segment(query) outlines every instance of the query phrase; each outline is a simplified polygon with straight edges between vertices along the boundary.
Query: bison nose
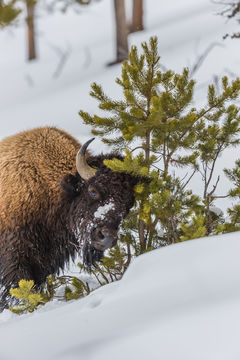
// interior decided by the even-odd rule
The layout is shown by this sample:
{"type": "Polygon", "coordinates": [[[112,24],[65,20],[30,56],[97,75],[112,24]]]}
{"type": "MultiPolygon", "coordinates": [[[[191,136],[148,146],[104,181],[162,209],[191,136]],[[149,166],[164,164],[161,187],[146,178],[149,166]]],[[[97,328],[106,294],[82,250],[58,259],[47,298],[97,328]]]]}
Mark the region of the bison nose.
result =
{"type": "Polygon", "coordinates": [[[110,229],[106,227],[102,227],[95,229],[95,231],[93,245],[96,249],[101,250],[105,250],[112,247],[116,245],[117,241],[117,234],[115,230],[110,229]]]}

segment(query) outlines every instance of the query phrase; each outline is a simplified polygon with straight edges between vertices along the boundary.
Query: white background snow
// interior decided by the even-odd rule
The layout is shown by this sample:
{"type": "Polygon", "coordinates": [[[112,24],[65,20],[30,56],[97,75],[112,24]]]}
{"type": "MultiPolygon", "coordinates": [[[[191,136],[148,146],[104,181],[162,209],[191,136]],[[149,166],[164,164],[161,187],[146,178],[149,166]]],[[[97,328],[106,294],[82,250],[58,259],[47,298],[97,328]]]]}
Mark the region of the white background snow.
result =
{"type": "MultiPolygon", "coordinates": [[[[0,316],[0,360],[28,359],[60,359],[69,360],[73,359],[106,360],[110,359],[219,360],[240,360],[240,354],[240,245],[239,232],[228,235],[199,239],[157,250],[136,259],[122,280],[97,290],[84,299],[67,304],[52,302],[35,313],[18,317],[5,310],[0,316]]],[[[82,124],[78,111],[82,109],[91,113],[97,112],[97,102],[89,97],[90,84],[94,81],[103,85],[106,92],[114,97],[121,97],[120,89],[114,84],[115,77],[120,75],[121,66],[106,67],[107,63],[115,59],[114,39],[113,0],[103,0],[83,9],[79,15],[71,10],[66,13],[46,14],[43,9],[39,9],[37,23],[38,48],[39,60],[30,64],[26,62],[26,43],[24,22],[17,27],[0,31],[0,139],[22,130],[44,125],[54,125],[66,130],[83,142],[91,136],[89,127],[82,124]],[[68,58],[59,76],[55,75],[60,59],[60,51],[68,53],[68,58]]],[[[159,49],[162,65],[180,72],[184,66],[193,67],[197,60],[211,44],[216,44],[194,76],[201,83],[197,86],[195,102],[204,104],[207,84],[224,74],[238,76],[240,67],[240,40],[222,40],[222,36],[227,32],[239,31],[236,21],[228,22],[216,14],[219,8],[209,0],[145,0],[145,31],[131,35],[129,43],[138,45],[153,35],[159,37],[159,49]]],[[[238,155],[238,150],[230,150],[219,160],[217,174],[224,167],[232,167],[238,155]]],[[[224,195],[229,187],[226,180],[222,175],[218,188],[219,194],[224,195]]],[[[97,140],[90,145],[93,151],[108,150],[97,140]]],[[[199,192],[201,179],[195,178],[192,187],[199,192]]],[[[218,202],[219,208],[226,209],[226,200],[218,202]]],[[[125,0],[129,10],[131,1],[125,0]]]]}

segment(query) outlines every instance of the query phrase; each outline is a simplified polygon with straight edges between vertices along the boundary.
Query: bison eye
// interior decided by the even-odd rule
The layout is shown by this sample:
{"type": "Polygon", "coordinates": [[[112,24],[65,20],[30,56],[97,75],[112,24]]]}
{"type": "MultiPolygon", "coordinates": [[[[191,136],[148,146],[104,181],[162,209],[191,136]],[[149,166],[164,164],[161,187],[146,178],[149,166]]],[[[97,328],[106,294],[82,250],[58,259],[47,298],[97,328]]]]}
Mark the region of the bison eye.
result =
{"type": "Polygon", "coordinates": [[[95,199],[99,199],[100,195],[99,193],[94,187],[90,186],[89,185],[88,192],[91,198],[95,199]]]}

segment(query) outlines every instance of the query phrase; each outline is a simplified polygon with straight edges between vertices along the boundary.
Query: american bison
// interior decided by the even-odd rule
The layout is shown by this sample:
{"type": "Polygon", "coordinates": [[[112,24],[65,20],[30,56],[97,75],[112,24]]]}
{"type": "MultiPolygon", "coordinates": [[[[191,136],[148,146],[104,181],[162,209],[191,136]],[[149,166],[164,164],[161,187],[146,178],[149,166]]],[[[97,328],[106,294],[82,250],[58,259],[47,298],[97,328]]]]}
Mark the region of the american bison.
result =
{"type": "Polygon", "coordinates": [[[112,153],[105,155],[91,156],[86,151],[91,139],[81,147],[79,142],[66,132],[53,127],[43,127],[19,133],[4,139],[0,143],[0,280],[2,288],[1,300],[0,304],[2,309],[7,306],[9,299],[9,288],[17,285],[20,279],[33,279],[37,285],[43,284],[49,274],[56,274],[81,248],[84,264],[90,265],[102,258],[105,249],[110,248],[116,244],[119,225],[134,204],[134,193],[133,189],[138,179],[128,174],[113,172],[103,164],[103,160],[117,157],[122,160],[121,156],[112,153]]]}

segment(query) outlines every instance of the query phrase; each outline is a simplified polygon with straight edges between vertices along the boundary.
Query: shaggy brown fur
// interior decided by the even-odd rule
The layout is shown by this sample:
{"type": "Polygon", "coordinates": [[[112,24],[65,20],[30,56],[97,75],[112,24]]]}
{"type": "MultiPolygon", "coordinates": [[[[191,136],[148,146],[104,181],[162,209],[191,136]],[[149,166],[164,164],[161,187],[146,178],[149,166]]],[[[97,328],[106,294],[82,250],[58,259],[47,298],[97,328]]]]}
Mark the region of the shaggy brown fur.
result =
{"type": "Polygon", "coordinates": [[[0,142],[0,206],[1,210],[0,217],[0,228],[14,225],[23,226],[39,219],[41,219],[43,214],[49,206],[49,199],[54,202],[60,197],[59,183],[63,176],[67,173],[75,174],[76,170],[75,163],[76,154],[81,145],[72,137],[65,132],[54,128],[46,127],[23,132],[7,138],[0,142]]]}
{"type": "Polygon", "coordinates": [[[3,287],[1,304],[2,308],[7,306],[9,288],[17,284],[20,279],[33,279],[38,285],[44,282],[48,275],[57,273],[76,252],[76,246],[82,249],[85,263],[90,265],[102,257],[103,251],[96,249],[96,229],[104,229],[105,233],[115,234],[123,218],[128,212],[134,201],[133,188],[137,180],[129,175],[125,174],[114,173],[103,165],[104,158],[114,158],[116,154],[93,156],[88,158],[89,165],[97,167],[96,175],[87,181],[83,180],[76,171],[75,161],[77,152],[81,146],[72,136],[63,131],[53,127],[45,127],[19,133],[9,137],[0,142],[0,274],[3,287]],[[106,204],[113,204],[104,219],[96,216],[98,209],[106,204]],[[95,199],[90,196],[93,187],[99,196],[95,199]]]}

